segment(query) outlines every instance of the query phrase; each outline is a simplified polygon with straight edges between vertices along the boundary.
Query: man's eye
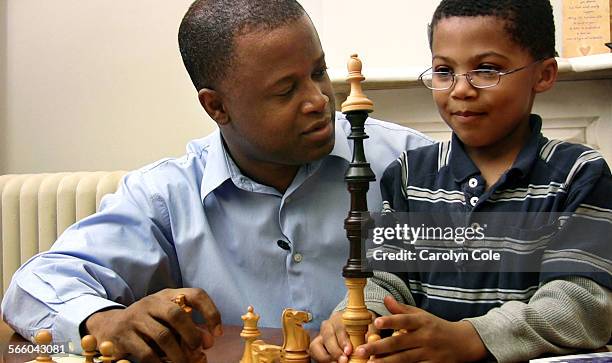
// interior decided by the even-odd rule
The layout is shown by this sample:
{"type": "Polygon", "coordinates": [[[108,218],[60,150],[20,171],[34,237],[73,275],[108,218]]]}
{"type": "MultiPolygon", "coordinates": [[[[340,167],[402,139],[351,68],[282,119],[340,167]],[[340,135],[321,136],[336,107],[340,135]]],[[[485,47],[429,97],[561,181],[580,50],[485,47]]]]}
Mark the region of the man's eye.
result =
{"type": "Polygon", "coordinates": [[[316,78],[323,78],[325,75],[327,70],[327,66],[324,66],[322,67],[313,73],[313,77],[316,78]]]}
{"type": "Polygon", "coordinates": [[[287,96],[291,95],[295,88],[293,85],[292,86],[285,90],[279,93],[278,92],[278,96],[287,96]]]}

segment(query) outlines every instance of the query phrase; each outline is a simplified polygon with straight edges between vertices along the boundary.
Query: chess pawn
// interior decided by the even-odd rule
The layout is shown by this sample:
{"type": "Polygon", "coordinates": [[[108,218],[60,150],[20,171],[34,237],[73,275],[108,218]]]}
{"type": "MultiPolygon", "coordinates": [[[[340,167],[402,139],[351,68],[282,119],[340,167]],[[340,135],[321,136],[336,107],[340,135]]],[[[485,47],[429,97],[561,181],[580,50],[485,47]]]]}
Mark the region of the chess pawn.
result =
{"type": "Polygon", "coordinates": [[[114,352],[114,344],[110,341],[105,341],[100,344],[99,348],[101,355],[99,358],[103,363],[112,363],[114,359],[115,361],[114,352]]]}
{"type": "Polygon", "coordinates": [[[97,341],[95,337],[91,335],[85,335],[81,340],[81,346],[83,350],[83,355],[85,358],[85,363],[92,363],[94,362],[94,358],[97,353],[96,354],[97,341]]]}
{"type": "MultiPolygon", "coordinates": [[[[37,345],[42,346],[51,344],[52,340],[52,336],[50,332],[47,330],[39,330],[35,336],[35,341],[37,345]]],[[[53,361],[49,354],[47,354],[41,353],[40,355],[36,357],[35,362],[53,362],[53,361]]]]}
{"type": "MultiPolygon", "coordinates": [[[[377,334],[370,334],[367,338],[367,342],[370,343],[376,342],[377,341],[381,339],[381,336],[377,334]]],[[[375,355],[371,355],[369,359],[371,360],[375,359],[375,355]]]]}

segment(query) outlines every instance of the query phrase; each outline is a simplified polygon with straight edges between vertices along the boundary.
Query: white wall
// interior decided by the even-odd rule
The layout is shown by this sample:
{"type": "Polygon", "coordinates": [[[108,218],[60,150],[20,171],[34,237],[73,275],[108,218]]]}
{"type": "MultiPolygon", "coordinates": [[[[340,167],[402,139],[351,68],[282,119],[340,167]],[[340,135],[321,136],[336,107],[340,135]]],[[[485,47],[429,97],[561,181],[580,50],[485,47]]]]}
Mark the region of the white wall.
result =
{"type": "MultiPolygon", "coordinates": [[[[162,157],[182,154],[187,141],[207,134],[216,127],[199,106],[195,92],[181,61],[176,38],[179,23],[191,0],[1,0],[0,30],[4,20],[7,31],[0,34],[0,62],[7,61],[0,71],[0,174],[70,170],[99,170],[132,169],[162,157]]],[[[316,23],[331,68],[344,68],[349,53],[358,52],[364,61],[366,77],[368,67],[425,67],[429,61],[426,25],[439,1],[369,0],[300,0],[316,23]]],[[[393,120],[403,121],[416,111],[430,119],[435,112],[427,90],[409,90],[374,93],[378,113],[393,120]]],[[[560,0],[553,0],[556,16],[560,16],[560,0]]]]}
{"type": "Polygon", "coordinates": [[[6,168],[6,160],[7,155],[6,142],[6,134],[5,130],[6,120],[6,98],[7,94],[6,85],[6,39],[7,31],[6,27],[7,7],[6,1],[0,1],[0,176],[6,168]]]}

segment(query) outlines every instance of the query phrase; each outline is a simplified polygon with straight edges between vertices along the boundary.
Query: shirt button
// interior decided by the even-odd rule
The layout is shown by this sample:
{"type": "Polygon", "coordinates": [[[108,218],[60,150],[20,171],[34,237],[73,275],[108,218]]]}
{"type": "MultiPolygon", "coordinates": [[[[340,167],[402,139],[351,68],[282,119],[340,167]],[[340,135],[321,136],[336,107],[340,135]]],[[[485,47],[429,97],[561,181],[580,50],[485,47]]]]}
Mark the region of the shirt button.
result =
{"type": "Polygon", "coordinates": [[[477,197],[473,197],[471,198],[470,199],[470,204],[475,207],[479,200],[479,198],[477,197]]]}
{"type": "Polygon", "coordinates": [[[299,253],[295,253],[293,256],[293,260],[297,263],[300,263],[303,259],[303,255],[299,253]]]}
{"type": "Polygon", "coordinates": [[[476,188],[478,185],[478,180],[475,178],[471,178],[468,183],[469,187],[474,188],[476,188]]]}

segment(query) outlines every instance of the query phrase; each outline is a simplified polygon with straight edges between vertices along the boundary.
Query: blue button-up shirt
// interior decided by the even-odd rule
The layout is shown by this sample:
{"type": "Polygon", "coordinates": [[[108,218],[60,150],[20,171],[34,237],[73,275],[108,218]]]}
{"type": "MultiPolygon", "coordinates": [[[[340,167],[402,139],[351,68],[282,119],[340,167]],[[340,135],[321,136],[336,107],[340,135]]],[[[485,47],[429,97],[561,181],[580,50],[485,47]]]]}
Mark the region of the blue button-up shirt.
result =
{"type": "MultiPolygon", "coordinates": [[[[32,258],[15,273],[2,305],[3,318],[21,335],[28,337],[40,329],[50,329],[57,342],[72,342],[78,348],[80,323],[95,311],[112,306],[126,306],[147,295],[168,287],[200,287],[206,291],[219,309],[224,324],[242,324],[240,317],[251,304],[260,315],[260,326],[279,327],[282,310],[287,307],[310,311],[314,318],[311,328],[318,328],[346,292],[341,272],[348,255],[348,243],[343,225],[349,209],[349,195],[343,177],[352,156],[352,144],[347,141],[351,126],[343,115],[337,114],[334,146],[332,153],[321,160],[302,166],[285,193],[258,183],[243,174],[225,150],[218,130],[207,137],[191,142],[184,158],[165,159],[127,175],[117,193],[104,197],[99,212],[68,228],[50,250],[32,258]],[[288,250],[279,247],[278,240],[287,242],[288,250]]],[[[404,150],[431,144],[431,140],[416,132],[393,124],[367,119],[366,130],[370,137],[365,142],[366,155],[377,177],[404,150]]],[[[368,201],[372,207],[381,204],[379,183],[371,183],[368,201]]]]}

